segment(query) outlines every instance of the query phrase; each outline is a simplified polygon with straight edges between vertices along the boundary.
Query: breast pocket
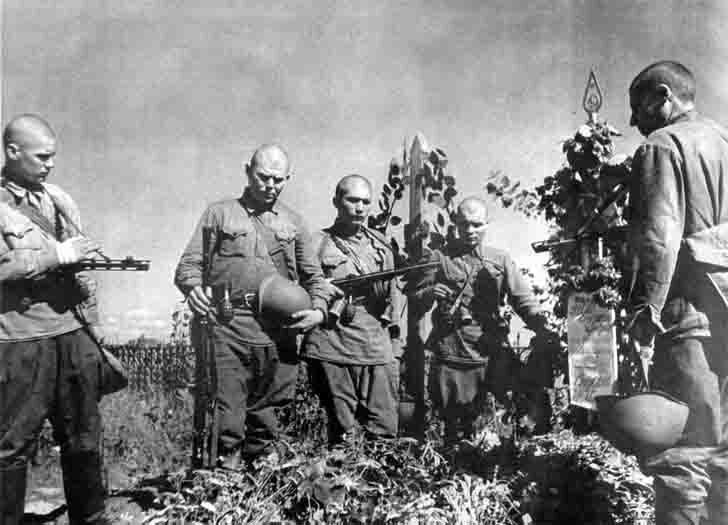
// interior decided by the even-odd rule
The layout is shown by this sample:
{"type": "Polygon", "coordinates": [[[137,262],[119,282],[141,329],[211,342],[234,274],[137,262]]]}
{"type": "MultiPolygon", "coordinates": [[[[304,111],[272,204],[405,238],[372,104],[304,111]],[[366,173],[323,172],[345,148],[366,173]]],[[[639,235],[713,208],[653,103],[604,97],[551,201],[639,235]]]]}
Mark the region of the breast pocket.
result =
{"type": "Polygon", "coordinates": [[[39,248],[40,246],[38,238],[34,238],[32,225],[28,223],[20,223],[16,224],[7,225],[2,232],[5,242],[10,249],[35,248],[39,248]]]}
{"type": "Polygon", "coordinates": [[[341,254],[324,254],[321,258],[321,265],[326,277],[333,277],[340,278],[348,276],[348,268],[346,264],[348,262],[348,258],[341,254]]]}
{"type": "Polygon", "coordinates": [[[272,257],[277,257],[281,251],[290,260],[295,260],[295,242],[296,233],[294,229],[288,228],[282,228],[274,232],[275,240],[274,246],[269,247],[269,252],[272,257]]]}
{"type": "Polygon", "coordinates": [[[247,257],[255,255],[256,239],[255,229],[247,228],[237,229],[226,228],[220,231],[219,250],[219,255],[227,257],[247,257]]]}

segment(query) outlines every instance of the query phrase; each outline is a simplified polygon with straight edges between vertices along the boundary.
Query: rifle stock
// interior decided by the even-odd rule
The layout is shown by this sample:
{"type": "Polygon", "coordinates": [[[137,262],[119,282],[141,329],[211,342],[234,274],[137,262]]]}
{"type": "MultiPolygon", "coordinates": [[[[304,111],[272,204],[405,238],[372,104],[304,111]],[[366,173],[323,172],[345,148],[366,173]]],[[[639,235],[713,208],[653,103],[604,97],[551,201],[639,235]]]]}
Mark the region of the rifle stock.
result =
{"type": "MultiPolygon", "coordinates": [[[[217,373],[212,330],[215,321],[213,313],[203,316],[196,316],[196,322],[198,331],[195,343],[195,393],[193,423],[194,429],[193,438],[192,465],[196,468],[213,468],[217,465],[218,453],[219,423],[219,416],[217,408],[217,373]]],[[[202,231],[202,262],[203,284],[206,294],[208,289],[210,264],[214,247],[211,241],[212,231],[209,227],[205,227],[202,231]]]]}
{"type": "Polygon", "coordinates": [[[210,316],[197,317],[198,336],[195,347],[196,360],[195,389],[195,401],[193,421],[194,427],[192,461],[194,468],[212,468],[216,466],[218,454],[219,418],[216,404],[217,382],[217,375],[214,348],[212,341],[212,329],[210,316]]]}

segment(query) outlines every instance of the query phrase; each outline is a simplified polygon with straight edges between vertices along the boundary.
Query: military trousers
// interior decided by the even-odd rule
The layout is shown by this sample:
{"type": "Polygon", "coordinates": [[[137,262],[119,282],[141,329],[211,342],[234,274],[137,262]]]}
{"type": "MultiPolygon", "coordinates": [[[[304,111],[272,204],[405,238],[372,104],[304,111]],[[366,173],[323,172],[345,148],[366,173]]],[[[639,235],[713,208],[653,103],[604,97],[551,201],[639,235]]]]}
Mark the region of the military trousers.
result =
{"type": "Polygon", "coordinates": [[[311,359],[308,366],[310,380],[313,391],[319,396],[328,418],[328,438],[331,445],[339,442],[345,434],[353,429],[358,422],[368,437],[379,438],[389,438],[396,437],[398,428],[398,388],[399,361],[395,359],[391,363],[372,365],[361,365],[339,364],[326,361],[311,359]]]}
{"type": "Polygon", "coordinates": [[[475,430],[475,424],[478,416],[484,412],[484,405],[488,391],[487,370],[486,364],[460,364],[435,359],[431,366],[428,387],[433,406],[443,419],[445,428],[445,442],[452,443],[470,437],[475,430]]]}
{"type": "Polygon", "coordinates": [[[39,433],[46,418],[51,422],[55,439],[60,446],[63,475],[70,524],[96,524],[107,523],[104,517],[104,503],[105,491],[102,475],[101,431],[102,425],[98,404],[100,396],[101,358],[99,349],[83,329],[58,336],[30,341],[0,342],[0,525],[14,525],[21,522],[25,492],[27,466],[35,451],[39,433]]]}
{"type": "Polygon", "coordinates": [[[683,438],[676,446],[652,457],[641,459],[644,471],[654,477],[656,525],[728,524],[728,347],[723,339],[697,338],[671,339],[658,337],[655,348],[654,363],[650,370],[651,387],[668,393],[687,404],[690,410],[683,438]]]}
{"type": "Polygon", "coordinates": [[[236,332],[227,325],[215,325],[213,330],[218,386],[216,398],[219,415],[219,449],[222,454],[230,454],[240,449],[245,457],[249,459],[274,451],[281,441],[286,439],[276,412],[293,402],[298,371],[298,364],[295,340],[286,345],[252,346],[241,341],[236,332]]]}

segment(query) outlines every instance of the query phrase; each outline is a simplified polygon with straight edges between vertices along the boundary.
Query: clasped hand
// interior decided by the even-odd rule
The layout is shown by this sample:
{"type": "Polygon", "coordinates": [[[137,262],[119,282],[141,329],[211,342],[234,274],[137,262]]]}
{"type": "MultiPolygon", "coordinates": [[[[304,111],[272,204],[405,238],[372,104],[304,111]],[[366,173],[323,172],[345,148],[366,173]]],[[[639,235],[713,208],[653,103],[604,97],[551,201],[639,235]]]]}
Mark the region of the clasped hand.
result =
{"type": "Polygon", "coordinates": [[[61,242],[56,243],[56,254],[61,265],[71,265],[77,263],[83,259],[87,258],[94,253],[100,252],[101,248],[99,243],[83,236],[76,236],[61,242]]]}

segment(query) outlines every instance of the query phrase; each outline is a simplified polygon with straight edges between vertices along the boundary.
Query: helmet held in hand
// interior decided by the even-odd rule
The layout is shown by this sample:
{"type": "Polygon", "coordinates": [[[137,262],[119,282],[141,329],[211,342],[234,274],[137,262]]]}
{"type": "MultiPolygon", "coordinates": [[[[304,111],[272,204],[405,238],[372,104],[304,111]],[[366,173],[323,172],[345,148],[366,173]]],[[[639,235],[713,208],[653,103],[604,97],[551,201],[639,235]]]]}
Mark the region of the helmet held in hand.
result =
{"type": "Polygon", "coordinates": [[[306,290],[295,282],[285,278],[276,273],[265,277],[259,286],[258,293],[257,313],[267,320],[282,322],[286,320],[294,313],[303,310],[312,309],[312,301],[306,290]]]}

